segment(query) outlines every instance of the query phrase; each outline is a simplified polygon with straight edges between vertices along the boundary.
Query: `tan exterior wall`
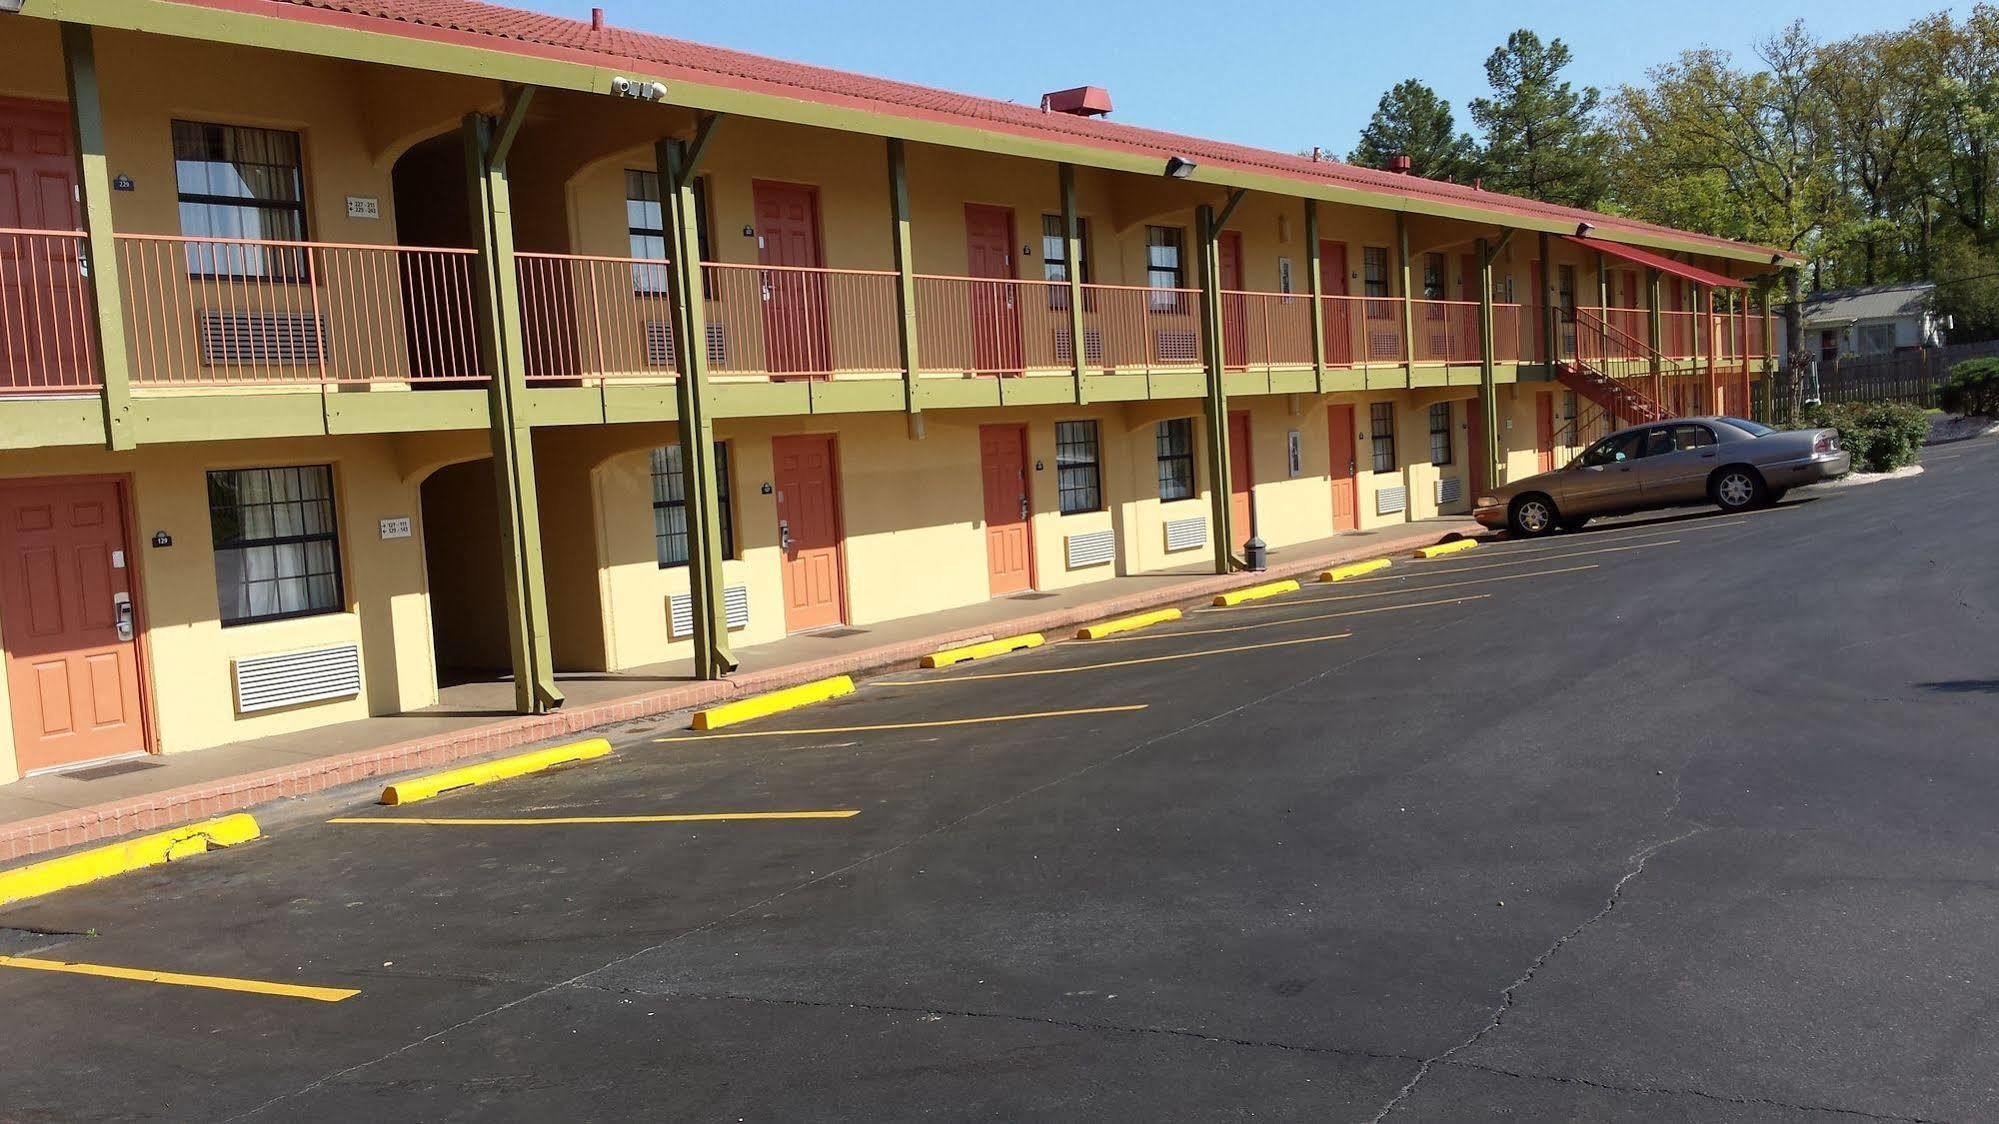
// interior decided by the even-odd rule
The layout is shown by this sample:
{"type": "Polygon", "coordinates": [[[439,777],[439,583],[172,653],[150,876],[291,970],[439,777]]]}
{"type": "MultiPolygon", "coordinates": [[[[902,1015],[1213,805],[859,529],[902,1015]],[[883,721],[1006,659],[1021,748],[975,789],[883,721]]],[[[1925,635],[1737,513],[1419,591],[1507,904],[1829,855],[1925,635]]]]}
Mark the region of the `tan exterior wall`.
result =
{"type": "MultiPolygon", "coordinates": [[[[142,621],[142,646],[151,683],[142,683],[155,745],[164,752],[177,752],[426,706],[436,700],[422,533],[417,530],[418,490],[403,478],[389,437],[355,437],[143,447],[120,456],[98,451],[51,451],[0,455],[0,478],[114,474],[127,477],[135,537],[128,550],[142,621]],[[340,611],[300,618],[223,627],[220,623],[205,474],[210,469],[324,463],[333,464],[345,606],[340,611]],[[247,715],[235,713],[231,662],[236,659],[347,642],[360,644],[364,677],[360,696],[247,715]],[[414,534],[407,539],[381,539],[380,519],[411,516],[414,534]],[[151,546],[154,534],[170,534],[171,546],[151,546]]],[[[14,776],[13,730],[10,723],[0,733],[0,779],[14,776]]]]}

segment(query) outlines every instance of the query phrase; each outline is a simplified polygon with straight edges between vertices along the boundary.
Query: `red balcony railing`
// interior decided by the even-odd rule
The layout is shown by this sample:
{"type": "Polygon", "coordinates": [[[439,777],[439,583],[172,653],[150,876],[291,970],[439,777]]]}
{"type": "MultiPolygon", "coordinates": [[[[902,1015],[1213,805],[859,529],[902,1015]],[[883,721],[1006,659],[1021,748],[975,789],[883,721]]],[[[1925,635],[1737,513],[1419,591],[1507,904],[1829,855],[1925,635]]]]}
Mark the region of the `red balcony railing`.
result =
{"type": "Polygon", "coordinates": [[[94,390],[101,384],[89,326],[92,302],[85,266],[85,240],[80,232],[0,229],[0,394],[41,393],[94,390]]]}
{"type": "Polygon", "coordinates": [[[1268,370],[1281,367],[1310,367],[1313,362],[1311,300],[1310,295],[1225,290],[1221,295],[1223,353],[1225,370],[1268,370]]]}
{"type": "Polygon", "coordinates": [[[187,386],[398,382],[453,383],[482,379],[472,308],[474,253],[470,250],[121,234],[117,236],[126,304],[133,382],[144,386],[187,386]]]}
{"type": "Polygon", "coordinates": [[[1085,364],[1095,367],[1091,349],[1101,352],[1102,369],[1138,373],[1164,373],[1202,368],[1207,354],[1202,335],[1200,309],[1202,294],[1196,289],[1101,285],[1085,285],[1085,364]],[[1094,321],[1099,338],[1092,341],[1089,330],[1094,321]]]}
{"type": "Polygon", "coordinates": [[[1479,323],[1479,305],[1475,302],[1428,300],[1412,301],[1412,316],[1414,333],[1415,361],[1421,363],[1479,363],[1482,358],[1479,323]]]}

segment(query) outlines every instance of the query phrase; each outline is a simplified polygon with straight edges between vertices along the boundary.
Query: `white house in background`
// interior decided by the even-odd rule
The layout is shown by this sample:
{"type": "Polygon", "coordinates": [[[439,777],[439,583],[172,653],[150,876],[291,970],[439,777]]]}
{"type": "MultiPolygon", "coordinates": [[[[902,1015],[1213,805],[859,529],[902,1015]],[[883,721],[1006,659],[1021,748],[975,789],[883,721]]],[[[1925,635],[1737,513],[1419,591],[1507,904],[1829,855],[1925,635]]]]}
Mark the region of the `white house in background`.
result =
{"type": "MultiPolygon", "coordinates": [[[[1820,361],[1891,354],[1906,349],[1942,346],[1944,324],[1930,306],[1935,283],[1928,281],[1821,291],[1804,300],[1802,319],[1805,349],[1820,361]]],[[[1784,355],[1789,353],[1784,318],[1780,315],[1776,324],[1784,355]]]]}

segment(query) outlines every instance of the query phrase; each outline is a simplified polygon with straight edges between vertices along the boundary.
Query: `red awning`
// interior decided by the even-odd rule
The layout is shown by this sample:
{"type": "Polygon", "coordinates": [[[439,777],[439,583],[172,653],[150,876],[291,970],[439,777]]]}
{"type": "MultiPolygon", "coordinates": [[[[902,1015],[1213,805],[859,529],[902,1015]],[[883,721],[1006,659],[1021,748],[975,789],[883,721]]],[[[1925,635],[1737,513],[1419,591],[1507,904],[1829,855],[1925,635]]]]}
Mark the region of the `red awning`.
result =
{"type": "Polygon", "coordinates": [[[1558,235],[1571,243],[1616,257],[1635,264],[1657,269],[1664,273],[1716,288],[1748,288],[1746,280],[1733,278],[1669,258],[1661,254],[1620,243],[1599,239],[1566,235],[1558,235]]]}

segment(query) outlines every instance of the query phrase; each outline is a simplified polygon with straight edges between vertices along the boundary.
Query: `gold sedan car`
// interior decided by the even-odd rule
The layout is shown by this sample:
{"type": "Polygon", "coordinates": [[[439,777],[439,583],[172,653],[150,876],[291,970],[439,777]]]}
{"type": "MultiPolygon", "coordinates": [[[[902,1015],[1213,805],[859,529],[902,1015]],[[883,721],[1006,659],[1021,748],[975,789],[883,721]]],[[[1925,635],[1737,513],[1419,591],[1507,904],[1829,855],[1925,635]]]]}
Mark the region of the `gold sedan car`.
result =
{"type": "Polygon", "coordinates": [[[1474,514],[1480,524],[1530,538],[1558,528],[1577,529],[1595,517],[1695,503],[1705,498],[1726,511],[1742,511],[1774,502],[1789,488],[1844,475],[1851,466],[1836,429],[1780,431],[1750,420],[1727,417],[1688,417],[1626,428],[1592,444],[1565,467],[1507,484],[1477,498],[1474,514]]]}

